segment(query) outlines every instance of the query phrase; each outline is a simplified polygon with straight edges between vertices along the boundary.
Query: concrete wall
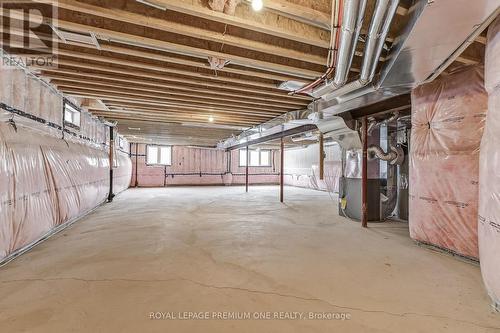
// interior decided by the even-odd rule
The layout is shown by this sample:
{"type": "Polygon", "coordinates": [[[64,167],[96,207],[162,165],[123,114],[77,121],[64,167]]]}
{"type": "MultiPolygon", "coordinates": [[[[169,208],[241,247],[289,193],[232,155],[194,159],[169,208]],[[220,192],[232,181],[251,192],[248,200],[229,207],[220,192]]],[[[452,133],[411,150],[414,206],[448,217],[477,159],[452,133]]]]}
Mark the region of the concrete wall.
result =
{"type": "MultiPolygon", "coordinates": [[[[172,146],[172,166],[152,166],[146,164],[146,144],[139,144],[131,143],[130,148],[133,168],[131,186],[148,187],[158,187],[182,185],[238,185],[245,184],[245,167],[239,167],[239,150],[229,153],[219,149],[172,146]]],[[[271,158],[271,167],[249,167],[249,184],[279,184],[279,151],[273,150],[271,158]]]]}

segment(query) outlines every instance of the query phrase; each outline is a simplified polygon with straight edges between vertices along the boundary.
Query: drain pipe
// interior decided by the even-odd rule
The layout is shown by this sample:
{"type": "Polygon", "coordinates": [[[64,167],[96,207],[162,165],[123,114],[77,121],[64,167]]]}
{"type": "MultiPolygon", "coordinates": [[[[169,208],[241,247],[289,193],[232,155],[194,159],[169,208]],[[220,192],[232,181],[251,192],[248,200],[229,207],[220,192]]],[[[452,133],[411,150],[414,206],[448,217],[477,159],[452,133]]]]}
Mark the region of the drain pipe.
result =
{"type": "Polygon", "coordinates": [[[367,86],[373,81],[381,53],[391,25],[392,20],[399,5],[399,0],[378,0],[375,9],[370,26],[364,53],[362,68],[359,79],[346,85],[336,86],[334,82],[329,83],[327,87],[313,91],[312,95],[317,98],[323,98],[326,102],[347,94],[359,92],[360,94],[364,94],[364,92],[373,88],[367,86]]]}
{"type": "Polygon", "coordinates": [[[364,19],[364,14],[366,7],[366,0],[346,0],[344,3],[341,31],[341,35],[336,67],[335,76],[333,80],[313,90],[311,95],[318,98],[345,84],[347,82],[349,71],[351,67],[355,52],[356,45],[364,19]]]}

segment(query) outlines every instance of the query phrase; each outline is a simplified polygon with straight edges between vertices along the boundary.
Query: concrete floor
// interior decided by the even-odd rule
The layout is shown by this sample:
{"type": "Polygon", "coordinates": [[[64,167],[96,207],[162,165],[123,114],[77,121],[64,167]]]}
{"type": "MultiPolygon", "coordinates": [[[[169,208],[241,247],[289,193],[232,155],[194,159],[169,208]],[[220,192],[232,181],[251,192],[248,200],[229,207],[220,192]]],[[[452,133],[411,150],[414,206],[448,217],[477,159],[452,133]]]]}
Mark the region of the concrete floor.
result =
{"type": "Polygon", "coordinates": [[[203,187],[199,188],[132,189],[117,197],[114,203],[102,207],[84,219],[0,270],[0,332],[309,332],[500,332],[500,315],[492,313],[477,266],[415,245],[409,238],[406,225],[397,223],[378,224],[364,231],[358,224],[339,217],[331,198],[325,193],[295,188],[286,188],[286,206],[278,203],[278,187],[253,187],[248,195],[240,187],[203,187]],[[319,319],[252,319],[258,316],[266,318],[293,314],[279,312],[297,312],[306,317],[332,314],[351,318],[347,320],[319,319]],[[252,318],[244,320],[215,320],[223,311],[252,318]],[[209,312],[207,320],[184,320],[191,312],[209,312]],[[152,313],[163,313],[164,319],[149,319],[152,313]]]}

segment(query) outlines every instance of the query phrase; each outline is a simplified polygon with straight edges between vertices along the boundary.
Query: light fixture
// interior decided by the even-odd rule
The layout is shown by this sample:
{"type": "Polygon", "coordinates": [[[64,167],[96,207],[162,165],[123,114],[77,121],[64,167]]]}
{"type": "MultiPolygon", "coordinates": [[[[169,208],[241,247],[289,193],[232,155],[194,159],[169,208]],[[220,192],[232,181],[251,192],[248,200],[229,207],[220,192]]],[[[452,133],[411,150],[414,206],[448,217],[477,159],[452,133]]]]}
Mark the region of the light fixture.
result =
{"type": "Polygon", "coordinates": [[[263,0],[252,0],[252,6],[253,10],[258,11],[260,11],[263,7],[263,0]]]}
{"type": "Polygon", "coordinates": [[[213,116],[209,116],[208,121],[211,123],[213,123],[215,120],[213,116]]]}

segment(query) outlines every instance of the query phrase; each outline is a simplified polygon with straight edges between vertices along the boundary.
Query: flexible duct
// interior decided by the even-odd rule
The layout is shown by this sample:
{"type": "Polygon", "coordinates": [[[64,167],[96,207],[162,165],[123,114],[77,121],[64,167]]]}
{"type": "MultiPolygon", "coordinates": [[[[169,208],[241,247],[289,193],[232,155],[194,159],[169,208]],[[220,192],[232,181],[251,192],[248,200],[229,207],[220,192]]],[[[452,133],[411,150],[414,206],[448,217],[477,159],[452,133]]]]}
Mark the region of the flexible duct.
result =
{"type": "Polygon", "coordinates": [[[368,148],[369,157],[381,159],[380,160],[389,162],[392,165],[399,165],[403,163],[404,159],[404,152],[400,147],[391,146],[390,151],[386,153],[380,146],[373,145],[368,148]]]}
{"type": "MultiPolygon", "coordinates": [[[[378,0],[372,18],[370,25],[365,48],[361,73],[359,79],[348,84],[338,85],[333,81],[324,86],[314,90],[311,95],[317,98],[322,98],[327,101],[358,90],[363,88],[373,81],[381,53],[390,28],[391,23],[399,4],[399,0],[378,0]]],[[[355,46],[351,51],[355,53],[355,46]]]]}

